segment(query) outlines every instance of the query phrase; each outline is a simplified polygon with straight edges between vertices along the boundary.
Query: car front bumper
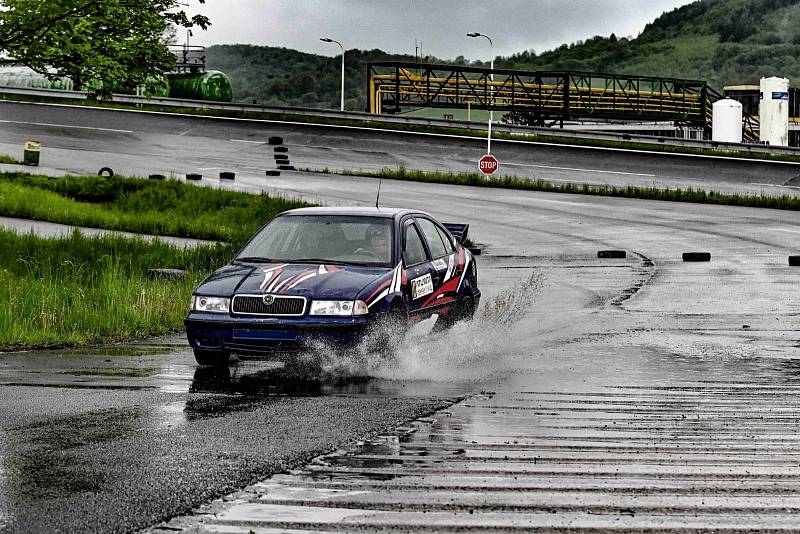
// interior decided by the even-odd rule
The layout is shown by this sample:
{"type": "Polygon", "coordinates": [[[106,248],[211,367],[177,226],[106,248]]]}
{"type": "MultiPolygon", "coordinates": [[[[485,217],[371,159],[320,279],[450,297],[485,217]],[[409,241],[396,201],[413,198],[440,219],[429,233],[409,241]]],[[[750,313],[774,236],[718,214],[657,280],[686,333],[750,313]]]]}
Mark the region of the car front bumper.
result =
{"type": "Polygon", "coordinates": [[[276,352],[300,350],[318,343],[336,346],[358,345],[371,330],[377,319],[375,316],[355,317],[306,317],[294,319],[240,317],[198,312],[191,312],[184,321],[188,342],[195,349],[216,350],[244,354],[267,354],[276,352]]]}

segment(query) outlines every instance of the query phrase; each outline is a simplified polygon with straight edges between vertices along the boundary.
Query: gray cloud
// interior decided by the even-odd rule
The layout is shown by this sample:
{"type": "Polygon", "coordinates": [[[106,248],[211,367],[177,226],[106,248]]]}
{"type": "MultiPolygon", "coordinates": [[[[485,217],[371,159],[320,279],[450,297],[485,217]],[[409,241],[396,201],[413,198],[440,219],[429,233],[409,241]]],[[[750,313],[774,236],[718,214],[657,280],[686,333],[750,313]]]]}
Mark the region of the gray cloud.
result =
{"type": "Polygon", "coordinates": [[[193,0],[190,7],[211,17],[213,25],[209,32],[194,31],[193,44],[228,44],[239,43],[278,46],[332,56],[340,53],[337,45],[319,42],[324,35],[339,40],[348,49],[381,49],[388,52],[414,54],[415,40],[422,43],[423,52],[446,60],[462,55],[470,59],[489,59],[490,51],[486,40],[465,38],[466,32],[477,31],[493,37],[495,55],[508,55],[532,48],[538,52],[597,35],[635,36],[652,20],[663,12],[687,3],[691,0],[511,0],[494,2],[465,0],[335,0],[208,0],[202,7],[193,0]]]}

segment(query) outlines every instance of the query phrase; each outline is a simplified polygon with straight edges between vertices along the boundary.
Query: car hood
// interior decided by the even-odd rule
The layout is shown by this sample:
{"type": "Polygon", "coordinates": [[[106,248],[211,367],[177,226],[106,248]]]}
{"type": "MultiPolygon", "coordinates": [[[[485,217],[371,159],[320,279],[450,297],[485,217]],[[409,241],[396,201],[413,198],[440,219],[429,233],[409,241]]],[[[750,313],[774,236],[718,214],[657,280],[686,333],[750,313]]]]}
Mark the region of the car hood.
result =
{"type": "Polygon", "coordinates": [[[195,292],[200,294],[232,297],[236,294],[275,294],[298,295],[319,299],[354,299],[365,288],[385,277],[392,272],[390,268],[301,263],[290,263],[248,264],[234,263],[219,270],[206,279],[195,292]]]}

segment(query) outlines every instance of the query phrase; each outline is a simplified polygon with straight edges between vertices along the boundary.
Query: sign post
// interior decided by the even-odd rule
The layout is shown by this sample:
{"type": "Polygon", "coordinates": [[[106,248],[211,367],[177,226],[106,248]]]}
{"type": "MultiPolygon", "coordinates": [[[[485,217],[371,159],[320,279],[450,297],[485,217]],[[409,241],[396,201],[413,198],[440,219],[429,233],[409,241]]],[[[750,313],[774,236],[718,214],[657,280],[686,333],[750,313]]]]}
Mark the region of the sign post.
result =
{"type": "Polygon", "coordinates": [[[479,169],[485,176],[489,176],[494,174],[498,170],[499,166],[499,162],[494,156],[490,154],[486,154],[479,160],[478,165],[479,169]]]}

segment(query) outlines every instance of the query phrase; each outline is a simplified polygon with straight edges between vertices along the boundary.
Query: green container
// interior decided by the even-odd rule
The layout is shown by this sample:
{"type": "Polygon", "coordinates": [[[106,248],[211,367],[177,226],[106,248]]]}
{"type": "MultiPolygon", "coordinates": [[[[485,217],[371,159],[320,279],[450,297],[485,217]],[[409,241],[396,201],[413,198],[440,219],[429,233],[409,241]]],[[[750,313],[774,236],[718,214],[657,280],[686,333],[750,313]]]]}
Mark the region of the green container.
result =
{"type": "Polygon", "coordinates": [[[196,73],[169,74],[170,92],[170,98],[224,102],[232,102],[232,86],[229,77],[220,71],[207,71],[196,73]]]}
{"type": "Polygon", "coordinates": [[[37,141],[30,140],[25,142],[24,149],[24,153],[23,162],[25,165],[38,166],[40,159],[41,143],[37,141]]]}

